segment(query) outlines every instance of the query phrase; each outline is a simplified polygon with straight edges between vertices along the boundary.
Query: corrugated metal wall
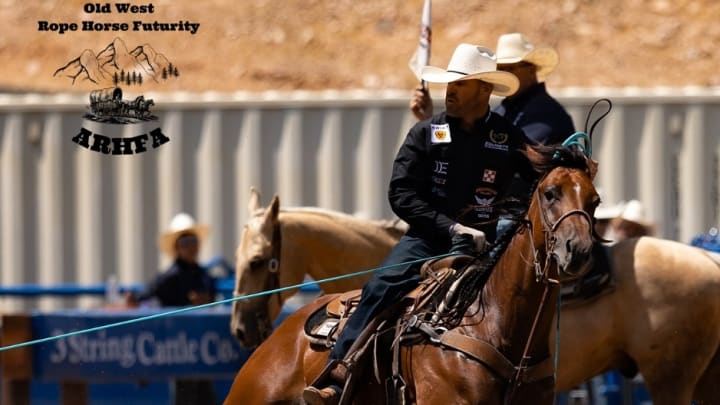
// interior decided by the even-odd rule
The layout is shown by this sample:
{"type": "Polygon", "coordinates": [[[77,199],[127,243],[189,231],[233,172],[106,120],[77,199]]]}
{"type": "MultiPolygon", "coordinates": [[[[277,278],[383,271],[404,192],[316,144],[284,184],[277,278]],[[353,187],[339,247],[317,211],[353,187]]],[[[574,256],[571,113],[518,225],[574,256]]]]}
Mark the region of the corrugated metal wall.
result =
{"type": "MultiPolygon", "coordinates": [[[[260,188],[264,204],[277,192],[283,206],[319,206],[372,218],[392,217],[385,195],[394,153],[414,120],[407,108],[409,91],[376,93],[348,92],[235,94],[157,94],[145,96],[154,99],[163,131],[172,141],[140,155],[108,156],[84,149],[70,140],[79,131],[87,102],[86,95],[0,95],[0,282],[5,285],[29,282],[52,284],[63,282],[97,283],[116,273],[122,284],[147,281],[168,261],[159,254],[155,240],[174,214],[185,210],[213,228],[203,252],[204,259],[219,253],[232,260],[246,214],[250,185],[260,188]]],[[[658,222],[661,236],[684,241],[718,223],[719,158],[720,93],[717,89],[605,90],[566,90],[554,92],[569,110],[580,130],[589,106],[599,97],[611,97],[616,107],[599,129],[595,141],[595,157],[602,163],[598,182],[608,203],[637,198],[645,202],[649,215],[658,222]]],[[[76,303],[44,298],[39,304],[41,310],[76,303]]],[[[20,309],[20,301],[5,299],[3,310],[20,309]]]]}

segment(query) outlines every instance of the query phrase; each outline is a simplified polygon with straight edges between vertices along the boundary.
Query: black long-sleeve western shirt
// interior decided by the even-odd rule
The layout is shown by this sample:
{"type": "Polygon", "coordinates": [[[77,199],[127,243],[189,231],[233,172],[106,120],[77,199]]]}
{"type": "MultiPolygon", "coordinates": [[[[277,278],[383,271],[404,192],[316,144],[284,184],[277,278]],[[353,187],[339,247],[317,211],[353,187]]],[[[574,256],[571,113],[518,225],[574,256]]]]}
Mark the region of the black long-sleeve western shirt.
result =
{"type": "Polygon", "coordinates": [[[515,173],[521,173],[523,178],[530,179],[535,176],[526,158],[520,151],[524,150],[528,141],[523,132],[498,114],[490,113],[483,119],[477,121],[469,132],[462,129],[460,120],[447,115],[443,112],[426,121],[419,122],[409,132],[395,159],[389,189],[389,201],[394,212],[410,226],[407,234],[435,241],[449,241],[449,227],[456,222],[482,229],[491,240],[496,224],[482,224],[496,219],[498,214],[494,204],[507,191],[515,173]]]}

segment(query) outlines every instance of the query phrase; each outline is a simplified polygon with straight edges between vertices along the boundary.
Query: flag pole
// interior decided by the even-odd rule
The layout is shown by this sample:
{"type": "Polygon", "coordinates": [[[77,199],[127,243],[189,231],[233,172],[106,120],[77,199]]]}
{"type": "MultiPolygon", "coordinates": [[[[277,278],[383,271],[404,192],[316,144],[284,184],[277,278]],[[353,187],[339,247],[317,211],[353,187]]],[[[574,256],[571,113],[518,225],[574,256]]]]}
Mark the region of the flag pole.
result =
{"type": "MultiPolygon", "coordinates": [[[[423,66],[428,65],[430,61],[431,49],[431,40],[432,36],[431,23],[431,0],[425,0],[424,2],[421,27],[420,40],[420,46],[424,46],[426,50],[426,56],[420,61],[423,62],[423,66]]],[[[426,82],[421,79],[420,83],[423,89],[427,91],[426,82]]]]}
{"type": "Polygon", "coordinates": [[[421,20],[421,27],[418,47],[410,62],[410,66],[413,71],[420,80],[420,84],[423,89],[426,89],[426,82],[420,78],[422,69],[423,67],[428,65],[430,60],[432,36],[431,23],[431,0],[424,0],[423,10],[421,20]]]}

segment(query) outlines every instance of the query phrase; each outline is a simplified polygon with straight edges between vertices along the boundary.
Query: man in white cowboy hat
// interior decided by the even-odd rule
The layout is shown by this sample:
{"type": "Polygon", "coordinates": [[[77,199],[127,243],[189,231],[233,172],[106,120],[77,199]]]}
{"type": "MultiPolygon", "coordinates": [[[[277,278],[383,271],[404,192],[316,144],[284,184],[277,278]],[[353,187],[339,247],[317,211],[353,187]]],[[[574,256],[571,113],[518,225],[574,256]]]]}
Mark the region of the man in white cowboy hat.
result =
{"type": "MultiPolygon", "coordinates": [[[[454,243],[469,242],[478,251],[483,251],[487,241],[494,241],[495,229],[493,221],[498,215],[493,203],[503,195],[518,169],[527,177],[536,176],[523,154],[527,141],[523,133],[504,118],[489,109],[490,94],[505,96],[513,94],[519,85],[515,75],[497,70],[495,54],[487,48],[469,44],[459,44],[446,69],[426,65],[421,77],[428,82],[446,83],[445,111],[415,125],[409,132],[395,159],[388,194],[392,210],[409,225],[409,229],[381,265],[389,266],[443,254],[455,249],[454,243]]],[[[378,273],[364,286],[361,300],[354,313],[348,320],[331,353],[323,377],[304,390],[303,396],[308,405],[336,404],[341,396],[343,382],[348,370],[347,356],[351,345],[376,315],[389,307],[418,285],[422,278],[419,271],[421,263],[388,268],[378,273]]]]}
{"type": "Polygon", "coordinates": [[[132,305],[140,301],[156,298],[162,306],[180,306],[193,305],[210,302],[214,299],[215,293],[214,281],[198,263],[201,241],[207,238],[209,227],[197,224],[191,216],[185,213],[180,213],[173,217],[166,232],[161,235],[158,242],[161,251],[174,260],[170,268],[156,277],[146,290],[136,296],[132,295],[128,296],[128,303],[132,305]]]}
{"type": "Polygon", "coordinates": [[[595,230],[598,235],[603,238],[611,241],[615,241],[615,235],[613,223],[622,213],[625,203],[621,201],[620,203],[612,205],[602,203],[595,209],[595,230]]]}
{"type": "Polygon", "coordinates": [[[624,206],[620,215],[615,219],[613,224],[615,240],[618,241],[631,238],[653,235],[655,231],[655,224],[650,220],[646,216],[644,208],[641,202],[637,200],[629,200],[624,206]]]}
{"type": "MultiPolygon", "coordinates": [[[[520,33],[511,33],[499,36],[497,47],[497,62],[499,70],[513,73],[519,80],[519,86],[516,93],[505,98],[495,111],[509,120],[524,131],[528,138],[537,143],[549,145],[560,143],[575,132],[571,118],[564,108],[552,97],[547,92],[544,82],[539,82],[539,77],[544,77],[553,71],[558,63],[558,53],[551,47],[536,47],[520,33]]],[[[422,87],[417,87],[410,103],[411,110],[418,119],[428,119],[432,114],[432,102],[428,91],[422,87]]]]}
{"type": "MultiPolygon", "coordinates": [[[[157,298],[162,306],[179,306],[196,305],[213,302],[216,292],[214,281],[198,262],[201,243],[207,238],[209,231],[209,226],[197,224],[192,216],[186,213],[179,213],[172,218],[167,230],[160,237],[158,241],[160,250],[174,260],[169,269],[158,275],[148,288],[137,296],[131,293],[126,296],[127,306],[137,306],[139,302],[157,298]]],[[[177,379],[174,384],[175,396],[175,405],[206,404],[216,404],[216,399],[212,382],[207,380],[185,379],[177,379]]]]}

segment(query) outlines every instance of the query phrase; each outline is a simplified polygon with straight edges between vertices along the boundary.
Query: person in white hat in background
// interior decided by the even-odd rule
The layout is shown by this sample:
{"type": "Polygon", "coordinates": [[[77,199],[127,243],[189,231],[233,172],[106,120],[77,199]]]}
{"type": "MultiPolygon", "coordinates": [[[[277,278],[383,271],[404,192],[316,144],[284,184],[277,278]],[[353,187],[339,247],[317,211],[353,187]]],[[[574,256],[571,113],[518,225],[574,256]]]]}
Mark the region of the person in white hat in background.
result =
{"type": "Polygon", "coordinates": [[[167,230],[160,237],[158,243],[162,253],[175,260],[168,269],[156,277],[146,290],[137,295],[129,294],[126,299],[127,303],[131,306],[154,298],[158,300],[161,306],[180,306],[195,305],[212,302],[216,292],[213,280],[198,262],[201,243],[207,238],[209,231],[209,226],[196,224],[194,218],[184,212],[173,216],[167,230]]]}
{"type": "MultiPolygon", "coordinates": [[[[622,214],[625,204],[624,200],[616,204],[607,204],[602,200],[602,201],[595,211],[595,232],[601,237],[612,242],[615,242],[614,220],[622,214]]],[[[598,188],[597,192],[602,198],[603,194],[602,190],[598,188]]]]}
{"type": "MultiPolygon", "coordinates": [[[[498,70],[512,73],[520,80],[517,92],[506,97],[494,110],[522,129],[528,138],[537,143],[548,145],[561,143],[575,132],[572,119],[562,105],[549,95],[544,82],[540,82],[539,78],[546,76],[554,70],[559,60],[557,51],[549,47],[536,47],[520,33],[512,33],[499,36],[496,50],[498,70]]],[[[410,102],[410,109],[419,120],[427,119],[432,115],[433,106],[429,91],[420,85],[416,90],[410,102]]]]}
{"type": "Polygon", "coordinates": [[[652,221],[647,218],[644,207],[640,201],[636,200],[629,200],[624,206],[620,215],[613,220],[614,239],[617,241],[644,236],[650,236],[654,235],[656,226],[652,221]]]}
{"type": "MultiPolygon", "coordinates": [[[[445,100],[446,111],[418,123],[410,130],[395,159],[388,194],[392,210],[409,225],[409,229],[383,262],[382,266],[396,265],[454,251],[457,243],[468,242],[478,251],[494,240],[495,228],[494,221],[499,215],[493,202],[501,197],[518,170],[531,179],[536,175],[523,153],[528,141],[523,132],[499,115],[490,111],[489,95],[510,96],[518,87],[518,80],[513,74],[497,70],[496,56],[489,48],[468,44],[460,44],[455,50],[446,69],[426,65],[421,77],[428,82],[447,84],[445,100]]],[[[309,405],[338,404],[347,371],[345,360],[351,345],[373,318],[415,288],[421,280],[420,263],[401,266],[394,266],[376,274],[363,288],[362,297],[353,315],[349,318],[330,355],[323,377],[304,390],[303,397],[309,405]]]]}
{"type": "MultiPolygon", "coordinates": [[[[186,213],[179,213],[172,218],[167,230],[160,237],[158,241],[159,247],[163,253],[174,260],[168,269],[156,277],[143,292],[138,294],[130,293],[126,294],[126,304],[130,307],[135,307],[141,303],[155,299],[163,306],[183,306],[204,304],[214,301],[216,293],[214,281],[198,262],[201,244],[207,237],[209,233],[209,226],[197,224],[192,216],[186,213]]],[[[208,380],[186,379],[177,379],[173,385],[174,391],[175,405],[207,404],[211,405],[217,403],[212,381],[208,380]]]]}

